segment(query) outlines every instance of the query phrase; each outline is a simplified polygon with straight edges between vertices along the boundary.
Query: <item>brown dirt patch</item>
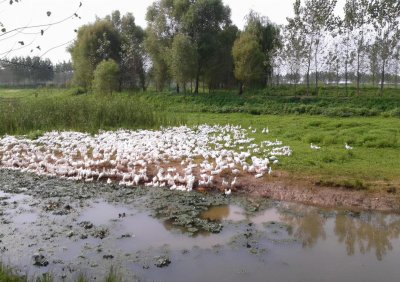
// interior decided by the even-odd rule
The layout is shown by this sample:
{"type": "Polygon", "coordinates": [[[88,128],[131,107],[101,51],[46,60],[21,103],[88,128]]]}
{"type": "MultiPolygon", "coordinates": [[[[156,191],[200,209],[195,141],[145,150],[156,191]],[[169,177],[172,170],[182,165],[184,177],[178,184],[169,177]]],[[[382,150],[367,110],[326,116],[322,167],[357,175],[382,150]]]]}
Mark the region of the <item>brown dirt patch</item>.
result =
{"type": "Polygon", "coordinates": [[[240,183],[247,183],[241,187],[252,197],[264,197],[284,201],[294,202],[313,205],[321,207],[346,209],[355,210],[371,210],[389,212],[400,212],[400,196],[390,191],[384,191],[378,188],[376,192],[351,190],[344,187],[329,187],[317,185],[313,178],[297,178],[285,173],[280,173],[273,176],[267,176],[260,180],[255,179],[250,176],[240,179],[240,183]]]}

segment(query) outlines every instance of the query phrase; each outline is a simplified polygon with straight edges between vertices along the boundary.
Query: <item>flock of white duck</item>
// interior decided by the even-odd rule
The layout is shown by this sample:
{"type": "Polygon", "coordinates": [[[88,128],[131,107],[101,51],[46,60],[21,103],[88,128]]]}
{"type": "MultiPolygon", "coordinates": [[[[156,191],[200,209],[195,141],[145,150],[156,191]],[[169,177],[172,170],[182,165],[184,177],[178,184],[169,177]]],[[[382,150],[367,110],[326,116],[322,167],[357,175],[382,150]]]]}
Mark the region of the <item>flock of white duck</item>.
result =
{"type": "MultiPolygon", "coordinates": [[[[102,132],[93,136],[89,134],[74,132],[50,132],[35,140],[5,136],[0,139],[0,168],[11,169],[70,180],[90,182],[95,181],[102,181],[127,186],[167,187],[172,190],[191,191],[195,188],[200,189],[219,188],[229,195],[233,189],[238,188],[238,179],[242,176],[253,175],[256,179],[272,173],[272,165],[279,162],[277,156],[290,156],[292,152],[291,148],[283,145],[281,141],[262,141],[259,145],[255,143],[255,138],[249,138],[248,132],[255,133],[255,129],[231,125],[221,126],[200,125],[192,128],[186,126],[165,128],[155,131],[147,130],[131,131],[125,130],[102,132]]],[[[261,131],[266,136],[269,132],[268,127],[261,131]]]]}
{"type": "MultiPolygon", "coordinates": [[[[312,143],[311,142],[310,147],[312,150],[320,150],[321,148],[321,147],[316,145],[312,143]]],[[[349,145],[346,143],[345,142],[344,147],[346,150],[353,150],[353,147],[349,145]]]]}

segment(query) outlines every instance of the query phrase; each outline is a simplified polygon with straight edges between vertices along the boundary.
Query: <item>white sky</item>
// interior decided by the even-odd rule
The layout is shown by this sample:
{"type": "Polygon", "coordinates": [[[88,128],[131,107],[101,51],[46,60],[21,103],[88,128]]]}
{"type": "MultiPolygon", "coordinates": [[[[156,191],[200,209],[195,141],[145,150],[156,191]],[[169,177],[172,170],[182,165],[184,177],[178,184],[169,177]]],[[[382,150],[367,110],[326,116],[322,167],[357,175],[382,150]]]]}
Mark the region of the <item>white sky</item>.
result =
{"type": "MultiPolygon", "coordinates": [[[[78,12],[81,19],[76,18],[70,19],[60,24],[55,25],[45,31],[43,36],[39,35],[25,34],[20,33],[15,36],[10,37],[13,33],[6,35],[0,35],[0,59],[6,56],[10,57],[18,55],[26,56],[27,55],[42,55],[50,49],[63,44],[74,39],[76,35],[73,29],[77,29],[83,24],[94,21],[96,16],[103,17],[109,14],[114,10],[120,10],[123,15],[127,12],[132,12],[136,19],[136,24],[146,27],[145,17],[147,8],[155,0],[82,0],[83,5],[78,12]],[[25,46],[21,46],[17,41],[24,41],[25,46]],[[7,54],[8,50],[22,48],[19,50],[15,50],[7,54]],[[35,47],[40,46],[41,51],[35,47]]],[[[9,0],[0,0],[0,21],[7,30],[23,26],[45,24],[62,20],[73,14],[79,6],[80,0],[21,0],[11,6],[8,4],[9,0]],[[52,11],[51,17],[47,17],[46,11],[52,11]]],[[[252,8],[263,16],[267,16],[272,21],[278,24],[286,24],[286,17],[293,15],[292,7],[294,0],[222,0],[227,5],[229,5],[232,11],[232,22],[242,29],[244,23],[244,18],[252,8]]],[[[43,56],[50,58],[53,62],[57,62],[71,59],[65,46],[53,49],[43,56]]],[[[26,29],[22,31],[25,33],[40,32],[41,28],[36,29],[26,29]]],[[[344,0],[338,0],[338,12],[342,9],[344,0]]]]}

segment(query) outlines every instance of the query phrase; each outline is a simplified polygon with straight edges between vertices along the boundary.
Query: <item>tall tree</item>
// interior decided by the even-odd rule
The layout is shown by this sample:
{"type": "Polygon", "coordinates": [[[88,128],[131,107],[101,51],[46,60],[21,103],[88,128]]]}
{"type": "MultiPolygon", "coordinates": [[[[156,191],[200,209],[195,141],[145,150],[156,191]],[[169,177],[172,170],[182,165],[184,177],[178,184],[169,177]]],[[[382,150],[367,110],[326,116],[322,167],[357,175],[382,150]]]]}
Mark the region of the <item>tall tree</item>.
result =
{"type": "Polygon", "coordinates": [[[357,96],[360,92],[361,70],[363,66],[363,57],[365,52],[366,46],[366,36],[368,25],[370,22],[369,12],[370,4],[370,0],[346,0],[344,11],[345,16],[344,19],[345,24],[344,27],[349,30],[345,31],[352,34],[350,38],[355,48],[354,52],[350,53],[353,55],[352,61],[355,61],[356,65],[357,87],[357,96]]]}
{"type": "Polygon", "coordinates": [[[121,40],[121,50],[120,55],[121,59],[120,64],[120,69],[121,73],[120,78],[119,88],[131,89],[135,89],[139,87],[144,91],[146,90],[146,54],[144,48],[144,40],[145,34],[143,29],[135,24],[135,18],[130,12],[121,17],[120,11],[115,11],[110,15],[105,18],[110,21],[120,34],[121,40]]]}
{"type": "MultiPolygon", "coordinates": [[[[186,92],[186,84],[190,81],[195,78],[196,74],[197,66],[197,56],[196,47],[188,36],[182,34],[178,34],[174,39],[172,46],[170,58],[170,64],[171,72],[178,84],[182,85],[185,92],[186,92]]],[[[179,92],[179,87],[177,87],[177,91],[179,92]]]]}
{"type": "Polygon", "coordinates": [[[178,0],[174,1],[170,0],[159,0],[149,7],[147,14],[147,19],[148,25],[146,41],[146,48],[150,55],[152,61],[157,87],[162,89],[165,82],[172,73],[168,66],[169,59],[167,55],[171,54],[171,50],[175,35],[181,34],[188,36],[196,50],[197,56],[195,82],[195,87],[194,92],[198,94],[200,77],[205,76],[217,53],[218,47],[218,36],[223,29],[230,25],[230,10],[228,6],[224,6],[221,0],[178,0]]]}
{"type": "Polygon", "coordinates": [[[234,72],[236,77],[240,82],[240,90],[239,94],[241,95],[243,92],[244,85],[250,85],[255,82],[259,82],[263,78],[264,72],[264,66],[263,62],[265,57],[258,39],[254,34],[245,32],[240,35],[240,36],[235,42],[232,50],[235,66],[234,72]]]}
{"type": "Polygon", "coordinates": [[[234,67],[233,56],[231,51],[233,47],[234,43],[238,36],[239,32],[238,28],[234,24],[226,27],[218,33],[216,44],[216,50],[213,56],[209,59],[206,70],[204,76],[210,90],[214,88],[234,87],[237,82],[234,75],[234,67]]]}
{"type": "MultiPolygon", "coordinates": [[[[195,81],[195,87],[194,92],[199,93],[199,84],[200,76],[205,74],[208,66],[217,52],[218,34],[225,28],[231,24],[231,18],[230,20],[231,11],[228,6],[224,6],[221,0],[198,0],[196,1],[191,1],[190,5],[186,5],[187,9],[185,13],[182,13],[182,31],[189,36],[196,47],[197,53],[197,67],[195,81]]],[[[188,1],[177,1],[180,2],[188,3],[188,1]]]]}
{"type": "Polygon", "coordinates": [[[119,33],[110,21],[106,20],[97,20],[95,23],[86,25],[80,28],[78,32],[78,36],[74,43],[69,48],[69,52],[71,53],[74,70],[74,80],[76,84],[85,88],[86,89],[90,88],[93,80],[93,74],[98,64],[104,60],[112,59],[118,63],[120,62],[121,39],[119,33]]]}
{"type": "Polygon", "coordinates": [[[257,12],[251,11],[247,17],[247,24],[244,31],[245,32],[252,34],[256,37],[260,45],[262,52],[264,55],[263,61],[264,67],[264,85],[267,86],[272,79],[273,71],[273,60],[275,56],[277,51],[281,47],[282,41],[281,43],[280,31],[279,27],[268,20],[268,18],[260,16],[257,12]]]}
{"type": "Polygon", "coordinates": [[[380,95],[383,95],[383,91],[385,82],[385,74],[386,68],[390,59],[393,56],[400,39],[400,30],[399,26],[400,16],[400,4],[398,0],[372,0],[370,11],[376,35],[375,41],[379,50],[379,55],[381,63],[381,78],[380,95]]]}
{"type": "Polygon", "coordinates": [[[189,1],[182,1],[160,0],[153,3],[147,10],[146,19],[148,26],[146,30],[145,47],[151,59],[152,65],[152,72],[156,85],[156,89],[160,91],[164,89],[166,83],[170,76],[168,66],[170,50],[171,48],[174,36],[179,32],[179,26],[176,17],[176,10],[174,4],[180,3],[179,9],[182,9],[183,4],[189,4],[189,1]]]}
{"type": "Polygon", "coordinates": [[[296,88],[296,84],[299,82],[301,75],[301,69],[304,63],[304,59],[306,54],[307,47],[307,43],[301,31],[301,23],[299,19],[299,7],[300,1],[296,1],[294,5],[295,13],[295,18],[288,18],[288,23],[283,31],[283,46],[281,50],[281,53],[288,67],[289,77],[290,80],[296,88]]]}
{"type": "Polygon", "coordinates": [[[379,74],[379,64],[380,66],[379,59],[379,55],[378,57],[379,50],[379,46],[378,46],[375,41],[374,43],[370,44],[367,46],[367,50],[369,65],[369,71],[371,75],[372,79],[373,86],[375,87],[376,81],[376,79],[379,74]]]}
{"type": "Polygon", "coordinates": [[[318,95],[318,75],[319,59],[321,48],[325,36],[336,24],[336,19],[333,13],[336,6],[337,0],[305,0],[303,7],[300,0],[295,0],[294,7],[295,16],[293,20],[304,38],[303,39],[305,43],[304,45],[307,49],[306,52],[307,72],[306,70],[307,90],[308,94],[310,94],[310,75],[312,62],[314,62],[315,82],[315,90],[318,95]]]}

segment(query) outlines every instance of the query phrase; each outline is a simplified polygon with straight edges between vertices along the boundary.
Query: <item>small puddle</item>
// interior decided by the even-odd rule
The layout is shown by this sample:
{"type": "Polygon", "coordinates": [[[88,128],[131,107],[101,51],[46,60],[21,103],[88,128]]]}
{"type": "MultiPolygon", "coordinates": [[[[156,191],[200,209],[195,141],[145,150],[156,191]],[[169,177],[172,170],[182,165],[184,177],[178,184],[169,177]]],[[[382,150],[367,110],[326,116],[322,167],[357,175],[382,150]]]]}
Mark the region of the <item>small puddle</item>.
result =
{"type": "Polygon", "coordinates": [[[90,207],[85,209],[81,214],[79,218],[78,217],[78,222],[87,221],[91,222],[95,225],[106,225],[111,221],[126,217],[131,212],[128,208],[120,207],[116,206],[103,201],[98,201],[90,204],[90,207]]]}
{"type": "Polygon", "coordinates": [[[278,222],[282,221],[282,216],[278,211],[276,208],[271,208],[266,210],[251,217],[250,220],[253,223],[258,225],[262,225],[263,223],[274,222],[278,222]]]}
{"type": "Polygon", "coordinates": [[[282,216],[279,211],[275,208],[270,208],[266,210],[251,216],[247,216],[245,211],[242,207],[235,205],[222,205],[220,206],[216,206],[212,207],[205,211],[201,213],[200,217],[204,219],[215,221],[228,221],[239,222],[245,220],[247,220],[254,224],[258,225],[262,225],[263,223],[274,222],[278,222],[282,221],[282,216]]]}
{"type": "Polygon", "coordinates": [[[246,217],[244,209],[238,206],[234,205],[223,205],[219,206],[216,206],[209,209],[203,212],[200,216],[201,218],[210,220],[215,221],[219,221],[226,220],[238,222],[246,219],[246,217]]]}

